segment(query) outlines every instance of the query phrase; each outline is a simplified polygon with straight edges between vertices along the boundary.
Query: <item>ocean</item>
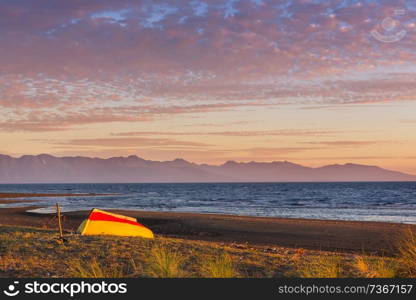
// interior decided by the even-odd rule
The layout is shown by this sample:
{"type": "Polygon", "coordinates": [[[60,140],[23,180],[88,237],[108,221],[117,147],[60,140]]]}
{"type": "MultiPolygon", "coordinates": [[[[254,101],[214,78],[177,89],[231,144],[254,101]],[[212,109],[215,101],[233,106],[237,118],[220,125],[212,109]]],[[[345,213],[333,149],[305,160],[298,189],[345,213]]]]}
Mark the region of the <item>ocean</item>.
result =
{"type": "MultiPolygon", "coordinates": [[[[416,224],[416,182],[385,182],[381,183],[368,182],[364,183],[182,183],[126,184],[38,184],[0,185],[0,192],[31,193],[83,193],[112,194],[104,196],[87,196],[32,198],[27,200],[37,199],[36,205],[46,206],[37,212],[48,212],[53,211],[53,207],[58,201],[65,211],[84,210],[93,208],[112,209],[123,209],[153,211],[205,213],[253,216],[341,220],[377,221],[416,224]]],[[[28,202],[15,204],[0,204],[0,207],[21,206],[34,205],[28,202]]]]}

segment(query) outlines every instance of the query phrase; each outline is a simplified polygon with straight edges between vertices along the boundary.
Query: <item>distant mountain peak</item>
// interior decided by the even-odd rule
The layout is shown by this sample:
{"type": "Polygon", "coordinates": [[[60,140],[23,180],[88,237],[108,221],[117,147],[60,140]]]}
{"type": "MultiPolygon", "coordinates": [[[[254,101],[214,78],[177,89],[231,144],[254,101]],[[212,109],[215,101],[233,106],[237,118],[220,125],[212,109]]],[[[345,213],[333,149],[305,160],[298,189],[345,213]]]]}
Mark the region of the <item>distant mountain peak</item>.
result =
{"type": "Polygon", "coordinates": [[[239,163],[233,160],[230,160],[226,161],[223,165],[223,166],[227,166],[238,165],[239,163]]]}
{"type": "Polygon", "coordinates": [[[177,158],[172,161],[176,162],[189,163],[189,162],[181,158],[177,158]]]}
{"type": "Polygon", "coordinates": [[[352,163],[336,164],[315,168],[307,167],[287,161],[259,162],[254,161],[246,162],[238,162],[230,160],[221,165],[198,164],[179,158],[169,161],[158,161],[146,160],[135,155],[131,155],[127,157],[114,157],[106,159],[75,156],[71,157],[58,157],[46,154],[34,155],[24,155],[18,158],[0,154],[0,183],[90,183],[129,182],[303,182],[366,181],[416,181],[416,176],[388,170],[375,166],[361,165],[352,163]]]}
{"type": "Polygon", "coordinates": [[[195,164],[193,163],[188,161],[181,158],[177,158],[169,162],[166,163],[171,163],[172,165],[179,166],[190,166],[195,164]]]}
{"type": "Polygon", "coordinates": [[[125,159],[130,160],[144,161],[146,160],[142,158],[137,156],[138,155],[131,155],[129,156],[125,159]]]}

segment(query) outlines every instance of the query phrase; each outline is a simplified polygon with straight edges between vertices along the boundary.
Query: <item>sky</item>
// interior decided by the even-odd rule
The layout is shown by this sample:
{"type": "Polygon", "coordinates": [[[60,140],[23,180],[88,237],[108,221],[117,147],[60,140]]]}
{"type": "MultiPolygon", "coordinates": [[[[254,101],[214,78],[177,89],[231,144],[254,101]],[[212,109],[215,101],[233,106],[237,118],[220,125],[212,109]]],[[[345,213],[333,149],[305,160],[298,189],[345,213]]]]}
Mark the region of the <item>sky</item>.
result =
{"type": "Polygon", "coordinates": [[[46,153],[59,156],[80,156],[103,157],[135,155],[152,160],[169,160],[180,158],[199,163],[220,164],[228,160],[245,161],[276,161],[285,160],[309,166],[343,163],[369,164],[416,174],[416,1],[288,0],[133,1],[125,0],[0,0],[0,153],[17,157],[22,155],[46,153]]]}

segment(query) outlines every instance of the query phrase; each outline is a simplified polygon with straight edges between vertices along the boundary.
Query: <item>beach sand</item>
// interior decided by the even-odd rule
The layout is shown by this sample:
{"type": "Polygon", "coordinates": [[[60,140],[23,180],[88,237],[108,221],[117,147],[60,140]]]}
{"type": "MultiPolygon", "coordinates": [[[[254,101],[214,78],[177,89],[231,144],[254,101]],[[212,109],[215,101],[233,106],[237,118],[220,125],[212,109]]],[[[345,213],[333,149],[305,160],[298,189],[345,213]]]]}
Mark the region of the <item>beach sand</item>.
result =
{"type": "MultiPolygon", "coordinates": [[[[346,221],[252,217],[242,216],[187,213],[130,211],[122,210],[112,210],[114,212],[134,217],[142,224],[149,227],[157,234],[170,237],[218,242],[226,242],[247,243],[251,245],[260,245],[344,252],[386,255],[394,254],[397,243],[409,229],[416,232],[416,225],[375,222],[346,221]]],[[[9,225],[30,226],[42,228],[56,228],[56,221],[53,214],[41,214],[26,211],[40,207],[35,205],[28,207],[0,208],[0,225],[9,225]]],[[[64,212],[63,223],[65,231],[74,232],[90,211],[64,212]]]]}

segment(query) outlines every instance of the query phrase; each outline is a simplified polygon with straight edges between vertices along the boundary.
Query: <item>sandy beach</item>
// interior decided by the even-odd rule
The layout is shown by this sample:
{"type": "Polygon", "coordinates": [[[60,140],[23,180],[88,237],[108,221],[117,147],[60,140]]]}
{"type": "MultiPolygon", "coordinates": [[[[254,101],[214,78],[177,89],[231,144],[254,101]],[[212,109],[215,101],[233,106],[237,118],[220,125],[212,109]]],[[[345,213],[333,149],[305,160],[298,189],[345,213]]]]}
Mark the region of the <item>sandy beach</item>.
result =
{"type": "MultiPolygon", "coordinates": [[[[416,226],[403,224],[375,222],[343,221],[298,219],[273,218],[187,213],[130,211],[120,210],[114,210],[114,212],[135,217],[143,224],[149,227],[157,234],[165,236],[196,240],[201,240],[219,242],[228,242],[247,243],[251,245],[259,245],[289,247],[340,252],[365,253],[388,255],[395,253],[395,246],[406,231],[410,229],[416,232],[416,226]]],[[[0,225],[11,225],[30,226],[42,228],[55,228],[56,226],[53,214],[41,214],[28,211],[39,207],[34,204],[30,207],[0,208],[0,225]]],[[[64,229],[69,232],[74,232],[83,219],[89,214],[88,210],[64,213],[64,229]]],[[[14,198],[9,195],[0,194],[0,198],[14,198]]],[[[25,197],[39,197],[43,195],[25,195],[25,197]]],[[[59,196],[72,196],[70,194],[59,196]]],[[[14,200],[8,199],[8,203],[14,200]]]]}

